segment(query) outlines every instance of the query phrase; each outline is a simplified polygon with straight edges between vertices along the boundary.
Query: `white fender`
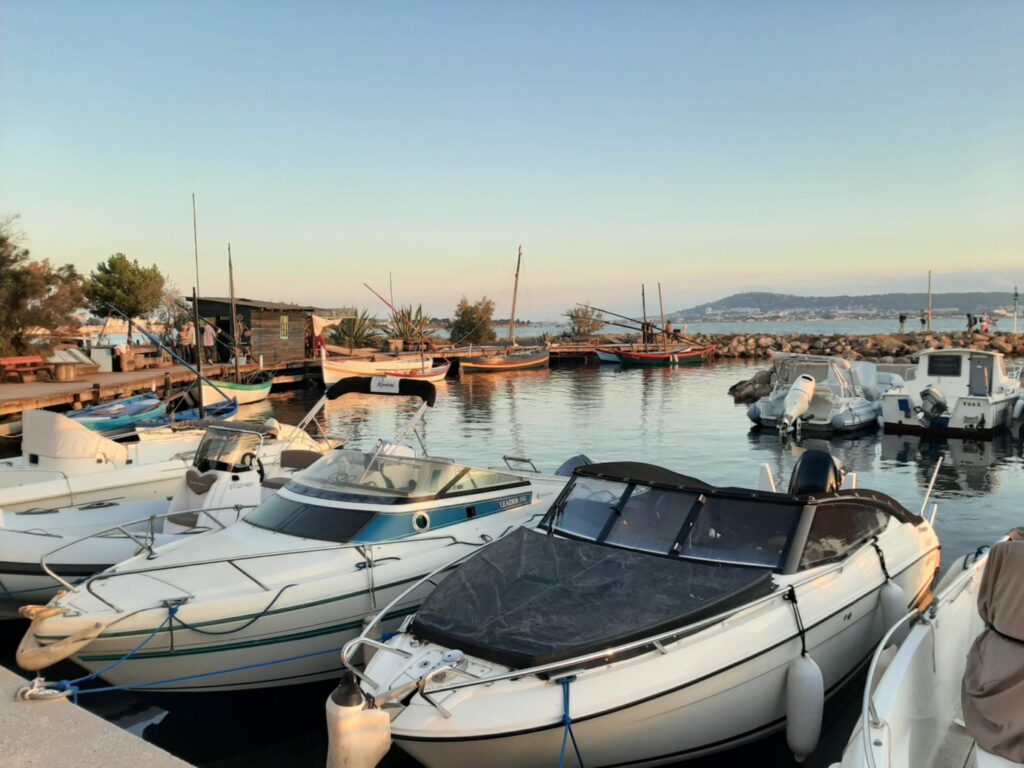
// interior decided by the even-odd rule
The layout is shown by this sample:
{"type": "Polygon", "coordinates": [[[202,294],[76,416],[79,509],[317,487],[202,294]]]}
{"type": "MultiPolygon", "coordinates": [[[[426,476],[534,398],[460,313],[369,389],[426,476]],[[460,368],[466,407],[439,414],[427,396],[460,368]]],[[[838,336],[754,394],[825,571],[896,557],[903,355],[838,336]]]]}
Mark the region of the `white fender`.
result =
{"type": "Polygon", "coordinates": [[[68,609],[64,607],[44,605],[23,605],[18,610],[19,614],[30,621],[34,621],[64,614],[68,609]]]}
{"type": "Polygon", "coordinates": [[[329,743],[327,761],[327,768],[374,768],[387,753],[391,746],[390,715],[380,709],[368,709],[353,672],[346,671],[334,692],[328,698],[326,704],[326,714],[329,743]]]}
{"type": "MultiPolygon", "coordinates": [[[[905,591],[897,584],[890,580],[883,585],[879,594],[879,601],[884,625],[886,632],[908,613],[908,603],[905,591]]],[[[905,622],[900,629],[891,636],[886,646],[902,643],[909,629],[909,624],[905,622]]]]}
{"type": "Polygon", "coordinates": [[[33,621],[19,644],[16,654],[16,661],[21,668],[30,671],[37,671],[48,667],[73,655],[86,646],[102,633],[106,623],[98,622],[87,628],[48,645],[40,644],[35,633],[37,621],[33,621]]]}
{"type": "Polygon", "coordinates": [[[816,382],[814,378],[807,374],[802,374],[792,384],[785,397],[783,404],[782,422],[786,429],[790,428],[796,420],[800,418],[808,409],[815,392],[816,382]]]}
{"type": "Polygon", "coordinates": [[[821,670],[809,655],[802,655],[788,665],[786,681],[786,735],[787,743],[797,762],[802,762],[816,749],[820,736],[824,705],[824,685],[821,670]]]}

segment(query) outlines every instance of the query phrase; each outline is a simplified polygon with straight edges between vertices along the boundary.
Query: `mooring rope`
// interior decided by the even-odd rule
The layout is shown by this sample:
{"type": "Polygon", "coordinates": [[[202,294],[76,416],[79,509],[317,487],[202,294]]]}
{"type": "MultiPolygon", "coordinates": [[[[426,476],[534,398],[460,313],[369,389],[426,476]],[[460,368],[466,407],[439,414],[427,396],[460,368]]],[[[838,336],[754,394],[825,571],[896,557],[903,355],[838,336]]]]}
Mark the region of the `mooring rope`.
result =
{"type": "Polygon", "coordinates": [[[579,766],[583,768],[584,764],[581,755],[575,736],[572,730],[572,720],[570,714],[570,684],[576,680],[575,675],[562,678],[558,681],[562,688],[563,696],[563,716],[562,720],[564,727],[563,739],[560,753],[559,768],[565,768],[565,760],[568,741],[571,739],[579,766]]]}

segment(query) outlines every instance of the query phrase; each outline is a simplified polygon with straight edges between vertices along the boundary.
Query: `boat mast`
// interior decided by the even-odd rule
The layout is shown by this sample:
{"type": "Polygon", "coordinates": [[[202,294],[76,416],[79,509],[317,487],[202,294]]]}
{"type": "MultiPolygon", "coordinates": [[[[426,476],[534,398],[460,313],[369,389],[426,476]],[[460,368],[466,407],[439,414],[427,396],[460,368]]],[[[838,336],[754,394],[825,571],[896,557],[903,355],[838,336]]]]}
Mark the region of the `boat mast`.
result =
{"type": "Polygon", "coordinates": [[[239,356],[240,352],[239,337],[239,331],[237,325],[237,313],[234,284],[233,279],[233,268],[230,243],[228,243],[229,279],[231,314],[231,323],[233,342],[233,350],[235,383],[241,384],[241,379],[239,365],[239,356]]]}
{"type": "Polygon", "coordinates": [[[641,287],[643,320],[642,327],[642,341],[645,345],[647,342],[647,319],[646,310],[645,287],[643,283],[641,287]]]}
{"type": "Polygon", "coordinates": [[[515,346],[515,324],[517,296],[520,268],[523,251],[522,245],[520,245],[518,250],[517,265],[515,275],[514,289],[512,303],[511,317],[509,325],[509,345],[515,346]]]}
{"type": "Polygon", "coordinates": [[[932,312],[932,273],[930,269],[928,272],[928,297],[927,320],[927,330],[931,332],[932,312]]]}
{"type": "Polygon", "coordinates": [[[658,291],[660,315],[662,334],[665,348],[667,351],[668,343],[668,337],[663,302],[662,291],[660,282],[658,282],[658,291]]]}
{"type": "Polygon", "coordinates": [[[202,369],[202,348],[200,345],[201,340],[199,335],[201,326],[201,319],[198,304],[198,293],[197,288],[193,288],[194,342],[197,378],[199,386],[197,387],[198,407],[200,418],[205,418],[205,412],[203,398],[203,389],[202,384],[203,380],[202,369]]]}

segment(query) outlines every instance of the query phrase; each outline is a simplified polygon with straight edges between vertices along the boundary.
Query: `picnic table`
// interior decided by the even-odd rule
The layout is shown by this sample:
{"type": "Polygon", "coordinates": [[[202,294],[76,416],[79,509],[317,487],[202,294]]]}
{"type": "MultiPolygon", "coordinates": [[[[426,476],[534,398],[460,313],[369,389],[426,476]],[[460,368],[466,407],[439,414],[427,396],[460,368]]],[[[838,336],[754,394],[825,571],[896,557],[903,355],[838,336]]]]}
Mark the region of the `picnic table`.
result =
{"type": "Polygon", "coordinates": [[[24,383],[26,374],[32,374],[35,378],[40,373],[45,371],[51,380],[56,380],[55,365],[46,362],[42,356],[37,355],[0,358],[0,381],[5,381],[12,378],[24,383]]]}

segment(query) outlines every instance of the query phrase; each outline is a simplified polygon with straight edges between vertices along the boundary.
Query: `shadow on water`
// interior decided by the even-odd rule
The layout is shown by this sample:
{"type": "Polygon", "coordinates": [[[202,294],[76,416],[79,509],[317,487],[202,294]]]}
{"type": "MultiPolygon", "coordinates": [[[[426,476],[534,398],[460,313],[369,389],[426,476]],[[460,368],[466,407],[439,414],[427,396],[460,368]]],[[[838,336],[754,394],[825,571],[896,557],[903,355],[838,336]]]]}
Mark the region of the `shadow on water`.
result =
{"type": "MultiPolygon", "coordinates": [[[[552,471],[568,457],[582,452],[599,461],[622,459],[652,462],[718,485],[756,486],[759,465],[767,463],[784,489],[800,453],[809,448],[827,449],[858,474],[860,486],[885,492],[916,512],[939,457],[943,458],[933,497],[941,503],[936,526],[943,544],[944,563],[989,542],[1024,521],[1018,502],[1024,492],[1024,476],[1019,448],[1008,434],[988,442],[936,439],[863,433],[844,438],[781,440],[776,432],[751,430],[745,406],[735,405],[725,392],[736,380],[750,377],[752,366],[741,363],[719,363],[710,367],[625,369],[614,366],[567,368],[503,374],[476,374],[440,383],[437,402],[420,428],[429,453],[476,465],[496,466],[504,454],[528,456],[544,471],[552,471]]],[[[297,688],[210,695],[164,696],[125,692],[81,697],[82,705],[186,759],[202,766],[323,766],[326,753],[324,702],[332,683],[297,688]]],[[[352,395],[330,402],[317,419],[326,432],[344,437],[350,447],[371,449],[378,438],[391,438],[417,408],[416,400],[352,395]]],[[[804,764],[818,768],[838,760],[858,715],[864,677],[863,672],[829,701],[821,746],[804,764]]],[[[703,766],[754,763],[775,766],[794,765],[781,733],[733,751],[688,763],[703,766]]],[[[296,424],[322,394],[317,388],[273,395],[267,403],[246,407],[243,419],[261,422],[271,415],[284,423],[296,424]]],[[[0,662],[11,667],[24,622],[0,622],[0,662]]],[[[72,678],[83,673],[71,663],[52,669],[51,679],[72,678]]],[[[393,750],[385,765],[410,766],[415,763],[393,750]]]]}

